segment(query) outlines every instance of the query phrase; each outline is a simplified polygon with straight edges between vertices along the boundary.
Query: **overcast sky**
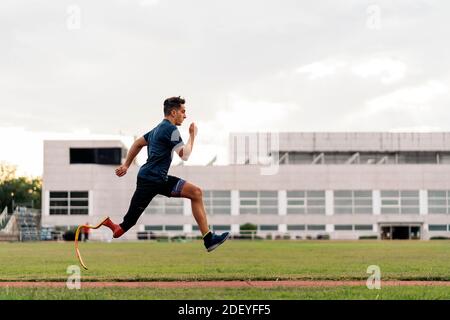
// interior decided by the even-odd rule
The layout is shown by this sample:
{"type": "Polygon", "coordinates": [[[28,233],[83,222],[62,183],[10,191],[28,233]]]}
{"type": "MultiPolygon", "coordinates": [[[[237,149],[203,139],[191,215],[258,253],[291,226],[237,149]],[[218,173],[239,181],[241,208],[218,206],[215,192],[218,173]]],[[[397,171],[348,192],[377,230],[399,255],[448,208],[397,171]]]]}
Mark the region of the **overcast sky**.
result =
{"type": "MultiPolygon", "coordinates": [[[[0,160],[18,165],[21,173],[36,175],[42,174],[42,140],[50,138],[119,138],[129,145],[133,137],[142,135],[154,127],[162,118],[162,102],[166,97],[180,95],[186,98],[187,122],[179,129],[186,141],[188,124],[195,120],[200,130],[193,155],[186,164],[205,164],[217,154],[219,165],[227,162],[227,137],[232,131],[450,131],[450,58],[450,1],[424,0],[346,1],[254,0],[106,0],[102,1],[84,0],[1,0],[0,8],[0,160]]],[[[145,161],[144,153],[139,159],[145,161]]]]}

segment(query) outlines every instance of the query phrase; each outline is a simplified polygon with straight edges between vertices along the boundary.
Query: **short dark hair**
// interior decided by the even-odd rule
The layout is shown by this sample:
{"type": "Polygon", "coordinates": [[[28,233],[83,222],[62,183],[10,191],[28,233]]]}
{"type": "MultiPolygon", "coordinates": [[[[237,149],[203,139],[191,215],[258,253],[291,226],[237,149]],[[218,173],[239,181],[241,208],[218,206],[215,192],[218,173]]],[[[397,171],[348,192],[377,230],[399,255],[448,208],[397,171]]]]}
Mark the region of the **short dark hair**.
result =
{"type": "Polygon", "coordinates": [[[164,101],[164,115],[166,116],[170,115],[171,111],[175,108],[178,109],[180,108],[182,104],[185,104],[185,99],[184,99],[179,96],[178,97],[174,97],[168,98],[164,101]]]}

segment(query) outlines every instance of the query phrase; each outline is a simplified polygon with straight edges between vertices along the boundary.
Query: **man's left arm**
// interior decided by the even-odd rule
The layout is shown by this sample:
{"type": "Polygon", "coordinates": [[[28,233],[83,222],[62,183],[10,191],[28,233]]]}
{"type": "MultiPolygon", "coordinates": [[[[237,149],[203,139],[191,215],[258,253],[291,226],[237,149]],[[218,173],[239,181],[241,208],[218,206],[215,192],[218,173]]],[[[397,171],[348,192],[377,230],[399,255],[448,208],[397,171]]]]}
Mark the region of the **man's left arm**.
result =
{"type": "Polygon", "coordinates": [[[124,176],[127,172],[127,171],[134,159],[138,154],[142,148],[148,144],[144,137],[141,137],[135,141],[129,151],[126,159],[125,163],[118,167],[115,171],[116,175],[120,177],[124,176]]]}

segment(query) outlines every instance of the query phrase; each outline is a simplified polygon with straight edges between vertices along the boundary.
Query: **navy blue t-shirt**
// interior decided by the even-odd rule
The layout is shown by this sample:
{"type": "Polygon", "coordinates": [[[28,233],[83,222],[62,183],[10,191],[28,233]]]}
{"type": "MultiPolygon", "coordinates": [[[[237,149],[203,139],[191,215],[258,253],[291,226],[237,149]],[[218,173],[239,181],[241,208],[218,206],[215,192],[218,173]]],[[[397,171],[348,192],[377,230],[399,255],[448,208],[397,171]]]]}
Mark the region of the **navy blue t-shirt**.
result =
{"type": "Polygon", "coordinates": [[[172,159],[174,148],[184,144],[180,134],[176,126],[172,124],[169,120],[165,119],[153,129],[142,137],[147,141],[148,158],[146,163],[139,169],[138,177],[153,181],[161,182],[162,181],[167,181],[167,175],[172,159]]]}

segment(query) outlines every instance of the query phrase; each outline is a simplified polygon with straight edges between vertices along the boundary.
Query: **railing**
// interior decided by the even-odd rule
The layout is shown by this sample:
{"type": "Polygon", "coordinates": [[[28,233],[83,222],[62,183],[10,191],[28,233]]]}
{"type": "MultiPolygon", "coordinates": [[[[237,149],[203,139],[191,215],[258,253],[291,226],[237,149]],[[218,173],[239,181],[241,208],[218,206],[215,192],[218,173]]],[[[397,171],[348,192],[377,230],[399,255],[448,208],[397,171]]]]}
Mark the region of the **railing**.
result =
{"type": "Polygon", "coordinates": [[[17,223],[16,216],[14,215],[12,215],[9,220],[8,222],[2,231],[7,234],[9,234],[14,233],[17,229],[17,223]]]}
{"type": "Polygon", "coordinates": [[[0,232],[0,240],[5,241],[18,241],[19,239],[19,234],[17,222],[15,214],[11,215],[7,214],[7,208],[0,216],[1,225],[0,232]]]}
{"type": "Polygon", "coordinates": [[[8,218],[7,209],[7,207],[5,207],[3,211],[0,215],[0,230],[2,229],[6,226],[8,218]]]}
{"type": "MultiPolygon", "coordinates": [[[[251,241],[260,240],[297,240],[302,238],[295,234],[291,234],[286,232],[272,231],[266,231],[260,232],[252,230],[243,230],[236,233],[231,232],[231,239],[242,240],[253,240],[251,241]]],[[[178,232],[150,231],[139,231],[137,235],[138,240],[146,240],[169,241],[169,242],[176,241],[190,241],[201,238],[200,231],[187,233],[182,231],[178,232]]],[[[320,239],[323,237],[316,237],[313,239],[320,239]]],[[[226,231],[218,231],[219,234],[226,231]]],[[[306,237],[303,239],[307,239],[306,237]]]]}

